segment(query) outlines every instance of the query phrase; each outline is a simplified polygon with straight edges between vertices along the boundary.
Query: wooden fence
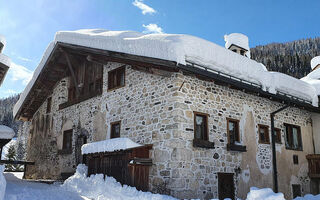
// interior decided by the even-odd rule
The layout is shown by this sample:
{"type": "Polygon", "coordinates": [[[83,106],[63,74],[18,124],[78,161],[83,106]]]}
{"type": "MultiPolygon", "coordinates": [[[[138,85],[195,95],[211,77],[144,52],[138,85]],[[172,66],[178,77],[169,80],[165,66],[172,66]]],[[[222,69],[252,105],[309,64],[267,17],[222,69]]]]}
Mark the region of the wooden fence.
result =
{"type": "Polygon", "coordinates": [[[86,156],[86,163],[88,167],[88,177],[92,174],[103,174],[107,176],[111,176],[115,178],[118,182],[135,187],[139,190],[148,191],[149,179],[149,168],[152,164],[152,161],[149,157],[149,151],[152,147],[152,145],[147,145],[139,147],[113,152],[107,152],[88,154],[86,156]]]}

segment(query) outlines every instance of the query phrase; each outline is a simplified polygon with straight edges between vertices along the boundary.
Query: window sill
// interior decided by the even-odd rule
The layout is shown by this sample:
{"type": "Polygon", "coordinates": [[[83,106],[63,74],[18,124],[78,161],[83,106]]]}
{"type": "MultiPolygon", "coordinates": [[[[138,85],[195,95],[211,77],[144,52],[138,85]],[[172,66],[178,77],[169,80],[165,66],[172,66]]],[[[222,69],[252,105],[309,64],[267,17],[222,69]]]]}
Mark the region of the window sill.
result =
{"type": "Polygon", "coordinates": [[[302,147],[301,149],[296,149],[288,147],[286,147],[286,150],[301,151],[303,151],[302,147]]]}
{"type": "Polygon", "coordinates": [[[62,150],[58,150],[58,154],[61,155],[65,155],[72,154],[72,150],[70,149],[60,149],[62,150]]]}
{"type": "Polygon", "coordinates": [[[108,89],[110,88],[108,86],[107,92],[111,92],[115,90],[119,89],[123,87],[125,87],[125,85],[121,86],[119,86],[112,88],[108,89]]]}
{"type": "Polygon", "coordinates": [[[81,102],[100,95],[102,94],[102,91],[98,91],[89,95],[79,97],[79,98],[72,101],[70,101],[63,103],[59,105],[59,110],[61,110],[70,106],[77,104],[81,102]]]}
{"type": "Polygon", "coordinates": [[[193,142],[193,147],[209,148],[214,149],[212,148],[216,148],[214,146],[214,142],[211,142],[206,140],[194,139],[193,142]]]}
{"type": "Polygon", "coordinates": [[[234,144],[227,144],[227,150],[230,151],[231,151],[246,152],[247,150],[246,151],[246,146],[234,144]]]}

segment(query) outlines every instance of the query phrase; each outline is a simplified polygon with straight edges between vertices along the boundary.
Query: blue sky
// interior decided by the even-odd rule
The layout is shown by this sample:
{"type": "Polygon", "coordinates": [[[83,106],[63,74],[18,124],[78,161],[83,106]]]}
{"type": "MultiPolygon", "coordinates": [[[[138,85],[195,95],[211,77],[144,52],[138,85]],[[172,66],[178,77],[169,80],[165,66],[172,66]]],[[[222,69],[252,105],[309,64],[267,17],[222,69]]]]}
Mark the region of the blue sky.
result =
{"type": "Polygon", "coordinates": [[[6,97],[23,90],[41,58],[43,53],[49,42],[53,40],[55,33],[60,30],[74,30],[88,28],[99,28],[111,30],[132,30],[142,32],[157,32],[191,34],[211,41],[224,46],[223,35],[235,32],[245,33],[249,38],[250,48],[258,45],[320,36],[320,28],[319,24],[320,14],[320,1],[314,0],[267,0],[263,1],[253,0],[146,0],[29,0],[0,0],[0,34],[6,36],[7,44],[3,53],[9,56],[14,63],[9,71],[5,80],[0,89],[0,97],[6,97]]]}

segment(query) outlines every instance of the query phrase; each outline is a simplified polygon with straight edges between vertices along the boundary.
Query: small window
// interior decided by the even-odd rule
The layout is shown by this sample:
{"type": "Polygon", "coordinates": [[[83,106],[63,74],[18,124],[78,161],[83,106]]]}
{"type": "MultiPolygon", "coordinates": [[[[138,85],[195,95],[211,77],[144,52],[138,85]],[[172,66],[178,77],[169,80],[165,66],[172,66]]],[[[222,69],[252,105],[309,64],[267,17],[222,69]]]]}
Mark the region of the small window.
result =
{"type": "Polygon", "coordinates": [[[289,124],[284,124],[285,126],[286,143],[286,147],[287,149],[296,150],[302,150],[302,146],[301,131],[300,127],[298,126],[293,125],[289,124]]]}
{"type": "Polygon", "coordinates": [[[227,127],[228,139],[228,143],[231,144],[240,143],[239,125],[239,121],[237,120],[231,119],[227,119],[227,127]]]}
{"type": "Polygon", "coordinates": [[[108,72],[108,90],[119,88],[125,86],[125,66],[115,69],[108,72]]]}
{"type": "Polygon", "coordinates": [[[292,184],[292,189],[293,199],[297,197],[301,197],[301,186],[298,184],[292,184]]]}
{"type": "Polygon", "coordinates": [[[244,50],[240,50],[240,54],[243,55],[245,55],[245,51],[244,50]]]}
{"type": "Polygon", "coordinates": [[[299,164],[298,155],[293,155],[293,164],[297,164],[295,165],[299,164]]]}
{"type": "Polygon", "coordinates": [[[238,51],[235,49],[231,50],[236,53],[238,51]]]}
{"type": "Polygon", "coordinates": [[[71,153],[72,151],[72,140],[73,130],[71,129],[72,130],[67,130],[63,132],[63,150],[67,151],[71,153]]]}
{"type": "Polygon", "coordinates": [[[268,127],[269,126],[263,125],[259,125],[259,131],[258,129],[259,135],[259,143],[266,144],[270,144],[269,134],[268,127]]]}
{"type": "Polygon", "coordinates": [[[51,111],[51,107],[52,97],[49,97],[47,100],[47,106],[46,113],[50,113],[51,111]]]}
{"type": "Polygon", "coordinates": [[[281,129],[277,128],[274,129],[275,141],[276,143],[281,144],[281,129]]]}
{"type": "Polygon", "coordinates": [[[194,138],[198,140],[208,140],[208,115],[206,114],[195,112],[194,113],[194,138]]]}
{"type": "Polygon", "coordinates": [[[110,138],[119,138],[120,136],[120,121],[116,122],[111,123],[111,134],[110,138]]]}

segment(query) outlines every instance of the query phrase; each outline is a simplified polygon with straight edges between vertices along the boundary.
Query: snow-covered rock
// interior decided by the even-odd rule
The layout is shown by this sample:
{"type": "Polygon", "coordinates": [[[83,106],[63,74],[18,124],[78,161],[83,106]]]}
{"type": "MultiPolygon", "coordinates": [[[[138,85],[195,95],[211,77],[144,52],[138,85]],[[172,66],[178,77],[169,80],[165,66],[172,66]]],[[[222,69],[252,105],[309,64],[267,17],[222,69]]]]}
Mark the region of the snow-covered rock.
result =
{"type": "Polygon", "coordinates": [[[3,200],[4,198],[6,187],[6,179],[5,179],[3,174],[5,167],[4,165],[0,165],[0,200],[3,200]]]}
{"type": "Polygon", "coordinates": [[[250,190],[250,191],[247,195],[247,199],[245,200],[285,200],[283,193],[274,193],[272,189],[268,188],[266,188],[260,189],[255,187],[251,187],[250,190]]]}
{"type": "MultiPolygon", "coordinates": [[[[104,50],[119,52],[140,56],[151,57],[175,62],[179,64],[185,65],[189,62],[201,65],[217,71],[225,73],[247,81],[261,85],[264,89],[272,83],[274,76],[270,74],[262,64],[248,58],[235,53],[216,44],[194,36],[179,34],[144,34],[132,31],[112,31],[97,29],[86,29],[74,31],[61,31],[56,33],[54,40],[47,48],[38,66],[33,75],[32,79],[28,84],[14,107],[13,111],[14,117],[16,115],[43,68],[49,56],[58,42],[71,44],[104,50]]],[[[303,81],[297,81],[289,89],[285,78],[276,88],[281,88],[291,95],[296,95],[297,88],[305,88],[303,81]],[[293,87],[295,91],[292,91],[293,87]]],[[[314,98],[315,94],[311,89],[306,90],[300,89],[299,92],[304,99],[312,102],[314,106],[318,106],[318,100],[314,98]]],[[[246,36],[234,40],[243,46],[249,49],[246,36]]],[[[232,38],[229,34],[228,40],[232,41],[232,38]]]]}
{"type": "Polygon", "coordinates": [[[13,138],[15,134],[14,130],[9,127],[2,125],[0,125],[0,139],[11,139],[13,138]]]}
{"type": "Polygon", "coordinates": [[[114,139],[109,139],[102,141],[94,142],[86,144],[83,145],[81,149],[82,150],[82,154],[87,154],[101,152],[110,152],[122,150],[141,146],[143,146],[139,144],[132,141],[131,139],[127,138],[112,138],[114,139]]]}
{"type": "Polygon", "coordinates": [[[113,200],[175,200],[175,198],[166,195],[154,194],[147,192],[138,191],[136,188],[125,185],[122,185],[113,178],[106,176],[104,180],[103,174],[92,175],[89,177],[87,177],[87,169],[85,165],[78,165],[76,173],[72,176],[66,180],[62,186],[62,188],[69,191],[76,192],[83,196],[87,197],[91,199],[108,200],[112,199],[113,200]]]}

